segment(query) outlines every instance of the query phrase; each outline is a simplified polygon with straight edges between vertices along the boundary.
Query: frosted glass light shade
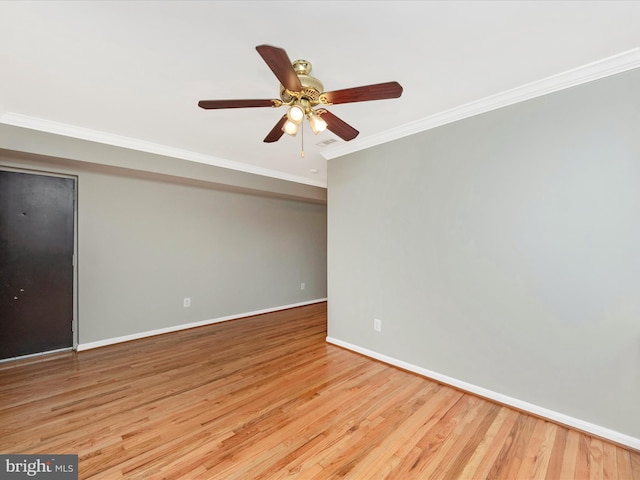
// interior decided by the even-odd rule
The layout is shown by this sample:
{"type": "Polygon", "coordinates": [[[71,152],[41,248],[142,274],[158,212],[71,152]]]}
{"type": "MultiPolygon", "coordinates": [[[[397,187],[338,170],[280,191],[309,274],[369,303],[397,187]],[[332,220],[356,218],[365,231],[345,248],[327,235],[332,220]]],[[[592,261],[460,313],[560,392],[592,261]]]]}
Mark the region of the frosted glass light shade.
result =
{"type": "Polygon", "coordinates": [[[284,125],[282,129],[284,132],[290,135],[295,136],[297,132],[298,128],[298,124],[295,123],[289,120],[287,120],[284,125]]]}
{"type": "Polygon", "coordinates": [[[312,130],[314,134],[325,131],[327,127],[327,123],[319,116],[313,113],[309,113],[309,122],[312,130]]]}
{"type": "Polygon", "coordinates": [[[304,118],[305,114],[304,110],[298,105],[292,105],[287,112],[287,116],[289,120],[295,124],[300,124],[304,118]]]}

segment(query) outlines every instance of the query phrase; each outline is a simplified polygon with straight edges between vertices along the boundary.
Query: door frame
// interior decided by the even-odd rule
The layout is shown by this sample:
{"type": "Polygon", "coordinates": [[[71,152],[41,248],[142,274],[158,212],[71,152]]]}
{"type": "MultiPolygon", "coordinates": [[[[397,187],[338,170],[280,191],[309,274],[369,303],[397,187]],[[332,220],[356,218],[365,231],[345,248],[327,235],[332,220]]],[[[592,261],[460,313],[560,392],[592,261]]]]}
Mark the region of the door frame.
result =
{"type": "Polygon", "coordinates": [[[46,176],[69,179],[73,180],[73,263],[72,268],[73,272],[72,301],[72,347],[30,354],[22,356],[4,359],[0,359],[0,363],[28,358],[36,357],[66,351],[77,351],[79,340],[78,296],[78,213],[78,186],[79,180],[77,175],[33,169],[14,167],[4,165],[0,165],[0,171],[46,176]]]}

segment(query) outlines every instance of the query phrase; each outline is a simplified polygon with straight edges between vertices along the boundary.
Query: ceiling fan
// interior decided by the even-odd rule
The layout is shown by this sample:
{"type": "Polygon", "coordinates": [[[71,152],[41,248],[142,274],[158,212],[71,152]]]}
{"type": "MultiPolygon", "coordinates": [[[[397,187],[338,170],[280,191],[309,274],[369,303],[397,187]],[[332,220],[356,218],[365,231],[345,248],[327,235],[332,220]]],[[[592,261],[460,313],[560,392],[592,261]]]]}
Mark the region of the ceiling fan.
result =
{"type": "Polygon", "coordinates": [[[307,118],[312,130],[316,134],[327,129],[346,141],[354,139],[360,132],[324,108],[329,105],[396,98],[401,96],[403,87],[396,81],[325,92],[321,81],[309,75],[312,68],[310,62],[303,60],[297,60],[292,63],[284,49],[268,45],[260,45],[255,48],[280,82],[280,99],[201,100],[197,104],[204,109],[218,109],[260,107],[276,107],[285,106],[290,107],[264,139],[268,143],[277,142],[285,132],[295,136],[301,123],[307,118]]]}

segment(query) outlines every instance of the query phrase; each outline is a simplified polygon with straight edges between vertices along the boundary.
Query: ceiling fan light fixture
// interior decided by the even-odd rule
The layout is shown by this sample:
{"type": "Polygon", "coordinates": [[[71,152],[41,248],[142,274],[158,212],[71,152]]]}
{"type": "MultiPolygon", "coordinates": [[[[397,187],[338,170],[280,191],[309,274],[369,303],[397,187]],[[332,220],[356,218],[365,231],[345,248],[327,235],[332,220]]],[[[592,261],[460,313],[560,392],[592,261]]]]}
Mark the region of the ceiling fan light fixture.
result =
{"type": "Polygon", "coordinates": [[[280,118],[263,141],[270,144],[277,141],[286,133],[295,137],[306,116],[312,130],[316,134],[325,130],[329,130],[344,141],[350,141],[357,137],[360,132],[324,108],[319,108],[314,111],[313,107],[398,98],[404,90],[398,82],[392,81],[326,92],[320,81],[310,75],[311,63],[305,60],[296,60],[292,64],[285,49],[265,44],[256,46],[257,51],[280,83],[280,99],[201,100],[197,103],[199,107],[207,110],[261,107],[287,107],[287,113],[280,118]]]}
{"type": "Polygon", "coordinates": [[[297,125],[299,125],[303,120],[305,115],[305,111],[300,105],[294,104],[288,109],[287,113],[287,117],[289,121],[297,125]]]}
{"type": "Polygon", "coordinates": [[[325,131],[327,127],[327,123],[318,115],[312,111],[308,115],[310,125],[313,132],[315,134],[325,131]]]}
{"type": "Polygon", "coordinates": [[[283,131],[289,135],[294,136],[297,134],[298,128],[298,124],[290,120],[287,120],[282,128],[283,131]]]}

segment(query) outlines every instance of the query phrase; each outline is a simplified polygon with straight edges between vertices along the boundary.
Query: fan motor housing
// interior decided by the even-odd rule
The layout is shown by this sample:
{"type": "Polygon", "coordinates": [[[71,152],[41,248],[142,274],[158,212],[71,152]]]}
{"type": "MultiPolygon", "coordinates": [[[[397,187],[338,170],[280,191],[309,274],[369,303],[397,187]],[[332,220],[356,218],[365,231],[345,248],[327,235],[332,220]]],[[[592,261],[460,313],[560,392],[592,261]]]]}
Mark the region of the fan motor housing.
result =
{"type": "Polygon", "coordinates": [[[309,75],[312,68],[311,63],[305,60],[297,60],[293,62],[293,67],[303,87],[298,96],[292,96],[286,88],[281,85],[280,88],[280,97],[284,103],[291,103],[296,98],[302,98],[308,100],[313,105],[318,105],[320,96],[324,91],[323,84],[316,78],[309,75]]]}

